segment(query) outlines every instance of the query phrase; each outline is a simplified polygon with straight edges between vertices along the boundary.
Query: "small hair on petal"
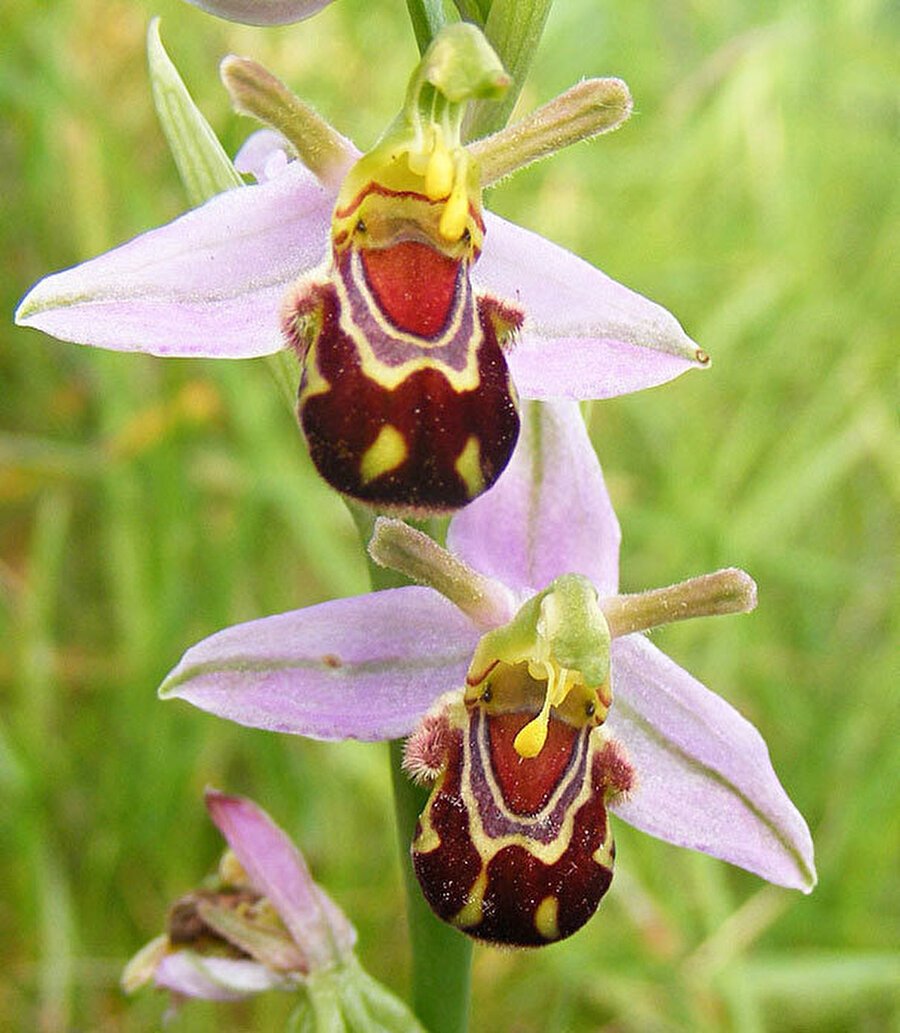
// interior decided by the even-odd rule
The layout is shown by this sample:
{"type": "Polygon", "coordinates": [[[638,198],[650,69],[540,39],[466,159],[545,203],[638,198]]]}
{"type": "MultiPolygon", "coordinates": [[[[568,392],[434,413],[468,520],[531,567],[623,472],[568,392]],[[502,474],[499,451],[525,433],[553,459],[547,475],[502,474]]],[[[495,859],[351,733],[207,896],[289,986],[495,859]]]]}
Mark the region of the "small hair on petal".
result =
{"type": "Polygon", "coordinates": [[[325,299],[329,289],[327,281],[323,278],[321,269],[315,269],[298,278],[288,289],[282,302],[280,314],[280,323],[283,336],[287,345],[294,351],[298,358],[302,363],[310,345],[321,329],[325,299]]]}
{"type": "Polygon", "coordinates": [[[406,741],[402,765],[403,771],[418,785],[430,785],[439,776],[446,760],[450,727],[448,712],[450,700],[458,698],[459,692],[451,692],[443,695],[422,719],[419,725],[406,741]]]}
{"type": "Polygon", "coordinates": [[[607,790],[607,801],[613,800],[620,802],[626,799],[635,790],[638,781],[636,772],[629,759],[625,748],[618,740],[608,737],[607,731],[598,729],[597,734],[603,734],[606,739],[594,758],[594,772],[601,779],[607,790]]]}
{"type": "Polygon", "coordinates": [[[511,303],[499,300],[485,293],[477,298],[481,313],[492,323],[499,344],[505,353],[510,351],[515,345],[525,320],[525,314],[522,309],[511,303]]]}

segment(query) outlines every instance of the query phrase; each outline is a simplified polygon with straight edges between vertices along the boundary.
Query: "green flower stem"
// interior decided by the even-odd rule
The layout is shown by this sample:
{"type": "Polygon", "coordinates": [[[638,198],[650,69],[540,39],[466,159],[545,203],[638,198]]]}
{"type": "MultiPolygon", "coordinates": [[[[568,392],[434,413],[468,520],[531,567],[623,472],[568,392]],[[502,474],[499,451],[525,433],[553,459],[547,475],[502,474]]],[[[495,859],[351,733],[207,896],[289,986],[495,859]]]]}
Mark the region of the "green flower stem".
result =
{"type": "MultiPolygon", "coordinates": [[[[424,899],[412,868],[410,850],[416,822],[427,800],[428,791],[414,784],[402,770],[403,742],[393,740],[389,746],[399,851],[407,903],[407,917],[412,953],[413,1011],[430,1033],[464,1033],[468,1025],[472,944],[468,938],[435,917],[424,899]]],[[[376,590],[409,584],[404,576],[374,563],[367,553],[372,588],[376,590]]],[[[350,502],[350,509],[364,545],[368,542],[375,521],[373,512],[350,502]]]]}
{"type": "Polygon", "coordinates": [[[484,26],[485,36],[496,52],[513,81],[504,98],[498,103],[478,102],[472,106],[468,117],[466,135],[468,139],[476,139],[494,132],[506,124],[526,78],[539,43],[553,0],[494,0],[484,26]]]}
{"type": "Polygon", "coordinates": [[[441,0],[407,0],[407,5],[420,54],[424,54],[433,39],[445,23],[445,19],[441,0]]]}
{"type": "Polygon", "coordinates": [[[300,371],[294,357],[286,348],[269,356],[264,359],[283,399],[294,416],[296,416],[300,371]]]}
{"type": "Polygon", "coordinates": [[[492,0],[454,0],[455,5],[461,16],[465,20],[477,25],[482,29],[490,11],[492,0]]]}
{"type": "Polygon", "coordinates": [[[389,743],[398,840],[407,899],[407,918],[413,955],[413,1011],[431,1033],[464,1033],[468,1024],[472,943],[465,936],[435,917],[424,898],[413,871],[410,858],[410,849],[416,822],[427,800],[428,791],[415,785],[401,769],[403,745],[399,740],[389,743]]]}

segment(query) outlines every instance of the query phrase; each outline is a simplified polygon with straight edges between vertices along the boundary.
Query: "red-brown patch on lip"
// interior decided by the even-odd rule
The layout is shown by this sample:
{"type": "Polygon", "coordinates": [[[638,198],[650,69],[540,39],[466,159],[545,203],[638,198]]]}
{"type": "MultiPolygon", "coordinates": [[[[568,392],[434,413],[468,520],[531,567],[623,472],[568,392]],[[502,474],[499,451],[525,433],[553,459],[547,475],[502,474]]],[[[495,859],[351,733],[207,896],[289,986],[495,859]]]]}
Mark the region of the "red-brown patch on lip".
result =
{"type": "Polygon", "coordinates": [[[416,241],[402,241],[387,248],[363,249],[361,254],[366,280],[381,309],[394,326],[403,331],[429,338],[439,334],[448,322],[458,282],[459,261],[449,258],[428,244],[416,241]]]}
{"type": "Polygon", "coordinates": [[[549,721],[547,741],[536,758],[523,758],[514,749],[515,736],[536,715],[522,712],[488,716],[488,723],[492,766],[506,804],[513,813],[520,815],[534,815],[547,804],[567,768],[577,741],[579,730],[554,717],[549,721]]]}

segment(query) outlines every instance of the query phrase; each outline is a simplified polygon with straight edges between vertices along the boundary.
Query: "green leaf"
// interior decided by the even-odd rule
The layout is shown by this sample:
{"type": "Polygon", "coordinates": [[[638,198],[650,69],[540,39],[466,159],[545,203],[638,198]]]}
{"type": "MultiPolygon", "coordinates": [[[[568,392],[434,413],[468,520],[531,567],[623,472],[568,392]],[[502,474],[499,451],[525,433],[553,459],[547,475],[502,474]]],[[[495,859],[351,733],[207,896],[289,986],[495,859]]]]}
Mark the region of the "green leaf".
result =
{"type": "Polygon", "coordinates": [[[153,96],[160,122],[192,205],[197,205],[219,193],[244,184],[214,132],[195,104],[178,72],[162,44],[159,31],[159,18],[151,22],[148,32],[148,60],[153,96]]]}
{"type": "MultiPolygon", "coordinates": [[[[159,18],[154,18],[148,29],[148,61],[153,97],[160,122],[191,204],[198,205],[218,194],[245,184],[212,128],[194,102],[174,64],[162,44],[159,28],[159,18]]],[[[267,359],[267,365],[288,407],[293,411],[295,405],[297,376],[292,362],[284,351],[267,359]]]]}

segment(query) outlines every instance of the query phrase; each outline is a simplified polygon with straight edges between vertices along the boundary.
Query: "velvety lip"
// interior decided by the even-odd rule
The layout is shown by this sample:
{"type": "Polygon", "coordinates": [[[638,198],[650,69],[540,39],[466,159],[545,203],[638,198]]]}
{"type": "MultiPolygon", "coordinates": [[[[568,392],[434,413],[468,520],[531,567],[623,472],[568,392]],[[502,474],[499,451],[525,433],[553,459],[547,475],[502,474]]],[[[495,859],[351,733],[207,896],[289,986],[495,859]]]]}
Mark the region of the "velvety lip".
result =
{"type": "Polygon", "coordinates": [[[434,337],[443,330],[449,319],[458,282],[459,261],[449,258],[428,244],[411,240],[404,240],[385,248],[366,248],[361,253],[367,282],[384,313],[397,328],[427,338],[434,337]]]}

